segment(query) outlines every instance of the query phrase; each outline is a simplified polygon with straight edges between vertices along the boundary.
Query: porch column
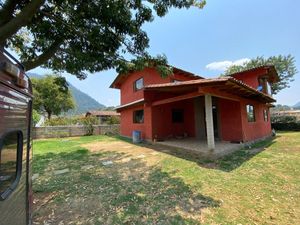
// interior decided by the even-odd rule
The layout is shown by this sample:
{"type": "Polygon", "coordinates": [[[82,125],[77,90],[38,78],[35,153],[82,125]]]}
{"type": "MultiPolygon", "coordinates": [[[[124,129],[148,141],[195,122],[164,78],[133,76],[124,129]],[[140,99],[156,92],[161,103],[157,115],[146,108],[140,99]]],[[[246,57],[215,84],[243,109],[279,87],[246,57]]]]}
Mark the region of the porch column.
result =
{"type": "Polygon", "coordinates": [[[208,148],[211,150],[215,149],[214,135],[213,118],[212,103],[212,99],[211,95],[207,94],[205,94],[205,108],[206,122],[206,126],[207,140],[208,148]]]}

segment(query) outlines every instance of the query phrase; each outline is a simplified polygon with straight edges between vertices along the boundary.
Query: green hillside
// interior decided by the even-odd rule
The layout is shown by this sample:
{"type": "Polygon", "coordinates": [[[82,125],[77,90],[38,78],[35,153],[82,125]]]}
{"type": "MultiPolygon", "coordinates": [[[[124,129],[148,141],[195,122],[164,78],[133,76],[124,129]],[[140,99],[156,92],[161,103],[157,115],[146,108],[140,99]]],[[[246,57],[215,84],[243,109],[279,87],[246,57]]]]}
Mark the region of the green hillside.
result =
{"type": "MultiPolygon", "coordinates": [[[[98,102],[87,94],[81,91],[77,88],[68,82],[69,86],[69,88],[74,99],[75,103],[76,106],[74,110],[72,110],[68,111],[67,115],[76,115],[85,113],[90,110],[95,110],[104,108],[106,107],[102,104],[98,102]]],[[[32,73],[27,73],[27,74],[29,77],[40,78],[43,76],[38,74],[32,73]]]]}

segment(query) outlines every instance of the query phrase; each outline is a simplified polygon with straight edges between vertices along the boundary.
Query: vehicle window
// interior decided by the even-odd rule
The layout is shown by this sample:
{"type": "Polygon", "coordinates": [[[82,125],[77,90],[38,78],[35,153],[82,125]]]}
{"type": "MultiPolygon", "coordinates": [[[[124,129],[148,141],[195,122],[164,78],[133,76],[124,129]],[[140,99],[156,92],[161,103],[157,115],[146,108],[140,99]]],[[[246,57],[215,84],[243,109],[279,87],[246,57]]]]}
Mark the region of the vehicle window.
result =
{"type": "Polygon", "coordinates": [[[6,198],[13,190],[16,186],[18,182],[21,171],[22,151],[22,133],[18,131],[14,131],[7,134],[0,138],[0,194],[2,200],[6,198]]]}

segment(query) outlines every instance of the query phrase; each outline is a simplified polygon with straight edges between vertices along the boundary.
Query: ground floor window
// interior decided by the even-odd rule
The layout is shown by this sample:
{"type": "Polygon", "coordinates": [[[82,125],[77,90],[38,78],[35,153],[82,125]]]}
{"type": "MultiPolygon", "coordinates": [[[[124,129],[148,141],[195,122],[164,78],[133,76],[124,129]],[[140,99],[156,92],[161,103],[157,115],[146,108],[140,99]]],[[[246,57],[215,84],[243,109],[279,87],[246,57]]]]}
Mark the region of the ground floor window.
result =
{"type": "Polygon", "coordinates": [[[183,109],[172,109],[172,122],[175,123],[183,123],[184,121],[184,113],[183,109]]]}
{"type": "Polygon", "coordinates": [[[268,120],[268,110],[266,109],[263,110],[264,121],[267,122],[268,120]]]}
{"type": "Polygon", "coordinates": [[[137,110],[133,112],[133,122],[136,123],[143,123],[144,121],[144,110],[137,110]]]}
{"type": "Polygon", "coordinates": [[[255,110],[253,105],[246,105],[246,109],[247,113],[248,122],[255,122],[255,110]]]}

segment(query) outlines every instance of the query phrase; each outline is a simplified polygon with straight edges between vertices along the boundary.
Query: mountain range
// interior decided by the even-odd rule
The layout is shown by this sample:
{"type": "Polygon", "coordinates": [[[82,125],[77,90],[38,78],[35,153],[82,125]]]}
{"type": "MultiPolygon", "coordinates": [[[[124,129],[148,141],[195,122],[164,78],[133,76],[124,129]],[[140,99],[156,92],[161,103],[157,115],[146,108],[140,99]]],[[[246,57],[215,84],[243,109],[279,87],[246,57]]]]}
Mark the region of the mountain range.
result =
{"type": "Polygon", "coordinates": [[[297,108],[300,109],[300,102],[296,103],[294,106],[293,104],[293,108],[297,108]]]}
{"type": "MultiPolygon", "coordinates": [[[[71,110],[70,110],[65,114],[70,115],[76,115],[83,114],[90,110],[97,110],[105,108],[105,105],[102,104],[97,101],[87,94],[81,91],[77,88],[68,82],[69,86],[69,89],[72,95],[75,102],[75,109],[71,110]]],[[[38,79],[42,77],[43,76],[35,73],[27,73],[27,75],[31,78],[38,78],[38,79]]]]}

